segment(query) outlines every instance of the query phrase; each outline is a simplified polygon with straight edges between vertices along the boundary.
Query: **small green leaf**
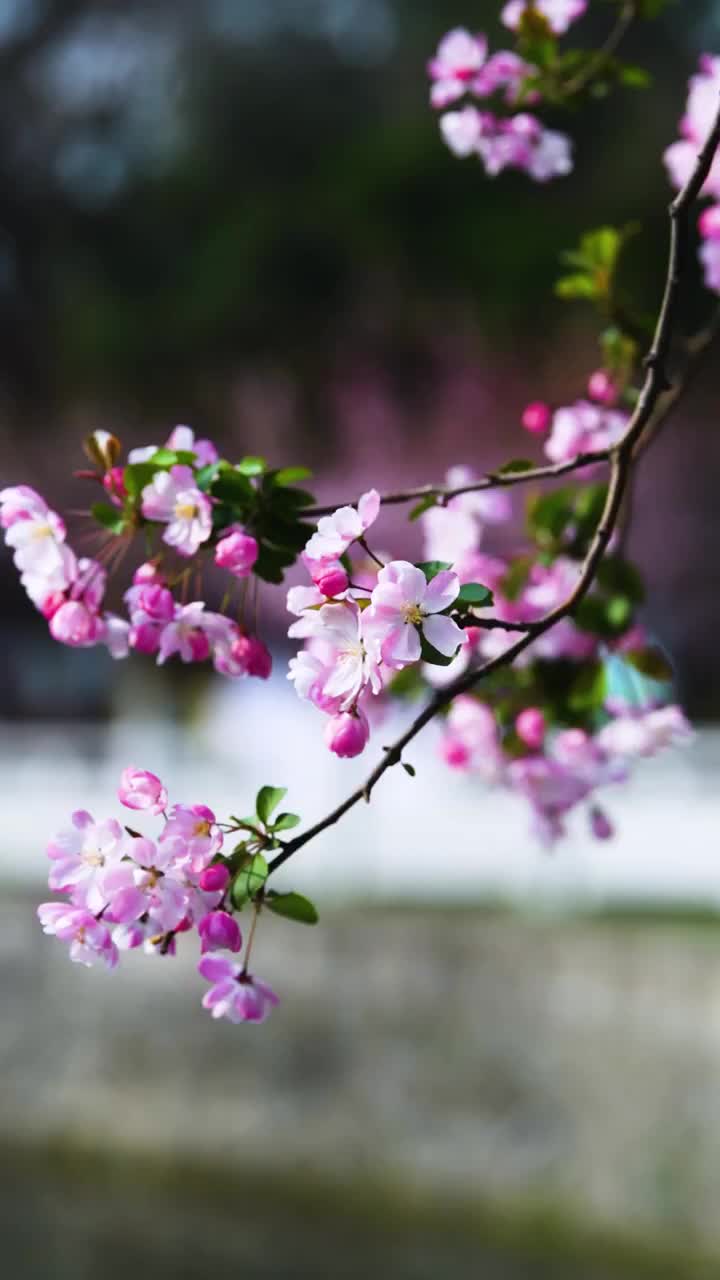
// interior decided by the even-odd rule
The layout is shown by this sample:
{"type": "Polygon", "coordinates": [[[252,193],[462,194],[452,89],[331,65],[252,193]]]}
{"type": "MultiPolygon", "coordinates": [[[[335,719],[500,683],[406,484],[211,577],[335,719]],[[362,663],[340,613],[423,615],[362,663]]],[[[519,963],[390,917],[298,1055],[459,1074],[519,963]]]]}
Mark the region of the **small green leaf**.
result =
{"type": "Polygon", "coordinates": [[[416,567],[422,571],[429,583],[438,573],[452,569],[452,563],[437,560],[417,563],[416,567]]]}
{"type": "Polygon", "coordinates": [[[665,656],[659,648],[654,645],[645,649],[628,652],[623,654],[623,658],[644,675],[652,679],[665,683],[671,682],[674,676],[673,669],[665,656]]]}
{"type": "Polygon", "coordinates": [[[92,504],[90,510],[93,517],[99,524],[109,531],[117,535],[122,534],[126,528],[125,518],[122,512],[110,504],[102,502],[97,502],[92,504]]]}
{"type": "Polygon", "coordinates": [[[148,461],[157,468],[168,468],[174,465],[183,465],[192,466],[196,461],[196,455],[191,451],[177,451],[164,447],[155,451],[155,452],[148,461]]]}
{"type": "Polygon", "coordinates": [[[235,467],[236,471],[245,476],[252,477],[262,475],[266,469],[266,462],[262,457],[246,456],[235,467]]]}
{"type": "Polygon", "coordinates": [[[256,811],[258,819],[264,824],[267,824],[271,815],[287,793],[287,788],[267,785],[262,787],[259,791],[256,798],[256,811]]]}
{"type": "Polygon", "coordinates": [[[568,704],[571,711],[579,712],[596,710],[603,706],[607,693],[607,675],[602,662],[595,662],[585,666],[569,688],[568,704]]]}
{"type": "Polygon", "coordinates": [[[611,598],[608,602],[606,608],[606,614],[608,622],[613,629],[618,631],[622,631],[626,629],[632,616],[633,608],[632,601],[625,596],[618,595],[611,598]]]}
{"type": "Polygon", "coordinates": [[[144,488],[151,484],[153,477],[159,469],[152,462],[126,464],[123,475],[124,484],[129,496],[134,499],[138,499],[141,495],[144,488]]]}
{"type": "Polygon", "coordinates": [[[531,461],[527,459],[515,459],[506,463],[498,470],[497,474],[502,475],[526,472],[535,468],[535,464],[531,461]]]}
{"type": "Polygon", "coordinates": [[[434,494],[428,494],[419,501],[411,510],[408,517],[409,521],[415,521],[428,510],[437,505],[437,496],[434,494]]]}
{"type": "Polygon", "coordinates": [[[275,832],[292,829],[299,825],[301,820],[299,815],[288,812],[282,812],[272,824],[272,830],[275,832]]]}
{"type": "Polygon", "coordinates": [[[294,892],[280,894],[271,891],[265,900],[267,908],[275,914],[299,923],[313,925],[318,922],[319,916],[316,908],[310,900],[302,895],[294,892]]]}
{"type": "Polygon", "coordinates": [[[233,506],[244,506],[255,501],[256,495],[247,478],[235,469],[221,471],[212,484],[212,494],[221,501],[233,506]]]}
{"type": "Polygon", "coordinates": [[[442,654],[431,645],[422,632],[420,633],[421,645],[421,660],[432,665],[443,666],[449,666],[455,655],[449,657],[442,654]]]}
{"type": "Polygon", "coordinates": [[[308,468],[300,466],[294,467],[286,467],[272,473],[270,478],[274,484],[280,487],[289,487],[311,477],[312,473],[308,468]]]}
{"type": "Polygon", "coordinates": [[[268,877],[268,864],[264,856],[258,853],[248,858],[235,877],[232,884],[231,895],[233,904],[237,907],[242,907],[247,901],[255,896],[263,887],[268,877]]]}
{"type": "Polygon", "coordinates": [[[414,766],[404,761],[401,761],[402,766],[405,771],[409,776],[414,778],[416,775],[416,771],[414,766]]]}
{"type": "Polygon", "coordinates": [[[489,607],[493,602],[493,594],[491,590],[482,584],[476,583],[468,583],[461,586],[457,599],[455,603],[470,605],[477,607],[489,607]]]}
{"type": "Polygon", "coordinates": [[[222,470],[227,468],[227,464],[220,459],[203,467],[198,470],[195,477],[198,488],[204,492],[209,490],[222,470]]]}

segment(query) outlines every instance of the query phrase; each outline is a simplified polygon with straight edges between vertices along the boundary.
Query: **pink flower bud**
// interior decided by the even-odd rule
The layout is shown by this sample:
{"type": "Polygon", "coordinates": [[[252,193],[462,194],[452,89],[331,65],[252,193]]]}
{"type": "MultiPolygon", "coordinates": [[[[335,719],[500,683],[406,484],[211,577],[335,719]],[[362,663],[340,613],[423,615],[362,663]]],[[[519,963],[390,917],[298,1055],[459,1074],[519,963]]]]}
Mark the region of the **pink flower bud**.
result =
{"type": "Polygon", "coordinates": [[[468,765],[471,757],[471,753],[467,745],[461,740],[449,735],[442,741],[440,749],[443,759],[451,768],[460,769],[465,769],[468,765]]]}
{"type": "Polygon", "coordinates": [[[122,773],[118,792],[118,796],[122,804],[135,811],[147,811],[153,814],[160,814],[168,805],[168,792],[158,777],[152,773],[129,766],[122,773]]]}
{"type": "Polygon", "coordinates": [[[197,926],[201,941],[201,950],[204,955],[207,951],[228,950],[234,952],[240,951],[242,944],[242,938],[240,930],[234,918],[228,913],[224,911],[213,911],[202,917],[197,926]]]}
{"type": "Polygon", "coordinates": [[[230,878],[230,873],[228,869],[224,864],[216,863],[204,869],[198,879],[199,886],[203,891],[210,892],[223,892],[227,886],[230,878]]]}
{"type": "Polygon", "coordinates": [[[590,823],[591,831],[594,837],[599,840],[604,840],[611,839],[614,835],[614,827],[603,810],[595,805],[590,811],[590,823]]]}
{"type": "Polygon", "coordinates": [[[165,580],[158,567],[152,562],[143,562],[135,571],[133,577],[133,585],[149,585],[149,584],[164,586],[165,580]]]}
{"type": "Polygon", "coordinates": [[[336,567],[327,567],[317,575],[313,575],[313,581],[324,596],[335,597],[347,590],[349,583],[348,575],[340,564],[336,567]]]}
{"type": "Polygon", "coordinates": [[[189,635],[189,641],[193,662],[203,662],[210,656],[210,643],[208,637],[204,631],[196,629],[189,635]]]}
{"type": "Polygon", "coordinates": [[[266,679],[270,676],[272,668],[272,656],[263,642],[256,636],[241,635],[234,642],[231,649],[232,658],[243,668],[248,675],[266,679]]]}
{"type": "Polygon", "coordinates": [[[516,732],[521,741],[533,751],[538,750],[542,747],[545,735],[546,725],[544,714],[540,709],[531,707],[524,710],[517,716],[515,723],[516,732]]]}
{"type": "Polygon", "coordinates": [[[716,204],[705,209],[700,216],[698,223],[698,227],[701,237],[714,240],[720,239],[720,204],[716,204]]]}
{"type": "Polygon", "coordinates": [[[369,738],[369,727],[366,717],[360,712],[353,714],[348,711],[334,716],[326,726],[325,735],[325,742],[329,749],[341,758],[351,758],[357,756],[364,750],[369,738]]]}
{"type": "Polygon", "coordinates": [[[103,486],[114,505],[121,507],[127,496],[127,491],[124,482],[124,467],[116,466],[105,472],[102,480],[103,486]]]}
{"type": "Polygon", "coordinates": [[[102,621],[79,601],[67,601],[60,606],[50,619],[50,631],[54,639],[64,644],[74,647],[90,647],[97,643],[102,632],[102,621]]]}
{"type": "Polygon", "coordinates": [[[43,600],[41,607],[41,612],[46,619],[50,621],[59,608],[66,602],[66,598],[63,592],[58,591],[50,594],[43,600]]]}
{"type": "Polygon", "coordinates": [[[129,646],[136,651],[145,654],[154,654],[158,652],[160,641],[160,632],[158,627],[151,623],[141,623],[131,627],[129,632],[128,639],[129,646]]]}
{"type": "Polygon", "coordinates": [[[548,430],[552,416],[552,411],[546,403],[538,401],[529,403],[526,407],[521,418],[522,426],[532,434],[543,434],[548,430]]]}
{"type": "Polygon", "coordinates": [[[152,620],[158,622],[168,622],[173,619],[175,610],[175,603],[171,592],[165,587],[155,582],[142,587],[136,598],[135,607],[145,613],[152,620]]]}
{"type": "Polygon", "coordinates": [[[595,371],[590,377],[588,383],[588,393],[590,398],[606,407],[611,407],[616,403],[618,396],[618,388],[605,370],[600,369],[595,371]]]}
{"type": "Polygon", "coordinates": [[[215,554],[216,564],[240,579],[249,575],[258,557],[259,549],[256,539],[239,528],[231,531],[221,538],[216,547],[215,554]]]}

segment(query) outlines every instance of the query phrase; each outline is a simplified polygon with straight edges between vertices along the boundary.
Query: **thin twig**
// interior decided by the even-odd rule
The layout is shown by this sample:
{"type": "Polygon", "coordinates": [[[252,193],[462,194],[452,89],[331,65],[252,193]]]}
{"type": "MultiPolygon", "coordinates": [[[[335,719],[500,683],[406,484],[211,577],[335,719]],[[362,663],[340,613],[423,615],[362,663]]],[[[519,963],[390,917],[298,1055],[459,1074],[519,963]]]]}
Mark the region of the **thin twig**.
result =
{"type": "Polygon", "coordinates": [[[720,141],[720,105],[712,129],[698,157],[691,178],[669,207],[671,227],[670,244],[665,286],[651,347],[645,360],[646,376],[634,411],[622,439],[605,453],[610,463],[610,475],[605,505],[575,586],[564,602],[535,623],[502,653],[478,668],[471,668],[435,695],[385,754],[365,782],[324,818],[289,842],[269,864],[269,873],[276,871],[303,846],[339,821],[345,814],[362,800],[369,801],[373,790],[387,770],[401,762],[403,751],[427,724],[456,698],[498,669],[511,663],[539,636],[570,615],[589,590],[614,530],[633,466],[646,429],[657,426],[675,404],[686,382],[673,389],[668,378],[667,364],[677,316],[678,298],[687,264],[690,239],[689,210],[701,191],[720,141]]]}
{"type": "Polygon", "coordinates": [[[587,87],[615,54],[637,16],[638,8],[636,0],[628,0],[621,10],[614,26],[603,44],[580,72],[563,86],[563,94],[568,97],[577,95],[587,87]]]}

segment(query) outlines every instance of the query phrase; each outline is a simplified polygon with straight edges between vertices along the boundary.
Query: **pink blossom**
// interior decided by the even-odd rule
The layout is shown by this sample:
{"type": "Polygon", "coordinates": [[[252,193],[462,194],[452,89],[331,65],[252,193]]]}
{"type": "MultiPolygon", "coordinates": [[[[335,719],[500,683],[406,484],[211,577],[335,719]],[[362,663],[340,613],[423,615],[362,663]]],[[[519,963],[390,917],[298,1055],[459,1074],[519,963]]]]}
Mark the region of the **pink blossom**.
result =
{"type": "Polygon", "coordinates": [[[78,811],[72,814],[72,828],[61,831],[49,843],[47,852],[52,864],[49,875],[49,887],[55,891],[68,892],[81,888],[86,891],[108,867],[117,865],[125,855],[124,834],[118,822],[114,818],[97,824],[87,811],[78,811]]]}
{"type": "Polygon", "coordinates": [[[256,539],[237,526],[223,535],[217,544],[215,551],[215,561],[218,566],[225,569],[238,578],[245,578],[250,574],[259,554],[259,547],[256,539]]]}
{"type": "Polygon", "coordinates": [[[609,410],[581,399],[570,406],[560,408],[554,413],[551,433],[545,444],[546,455],[553,462],[569,461],[579,453],[592,452],[610,447],[621,439],[628,422],[628,415],[617,410],[609,410]]]}
{"type": "Polygon", "coordinates": [[[325,742],[329,749],[340,758],[352,758],[362,753],[369,739],[369,725],[366,717],[361,711],[357,710],[353,713],[347,712],[340,713],[327,722],[325,733],[325,742]]]}
{"type": "Polygon", "coordinates": [[[183,861],[187,861],[193,873],[202,873],[222,847],[223,836],[217,825],[214,812],[205,805],[174,805],[161,835],[161,843],[170,840],[183,845],[185,850],[183,861]]]}
{"type": "MultiPolygon", "coordinates": [[[[512,51],[502,50],[489,57],[472,84],[472,91],[475,96],[482,98],[490,97],[501,90],[505,90],[505,102],[511,106],[517,101],[525,82],[536,69],[512,51]]],[[[536,92],[525,93],[526,102],[536,101],[539,96],[536,92]]]]}
{"type": "Polygon", "coordinates": [[[224,892],[230,880],[230,872],[227,866],[222,863],[215,863],[205,868],[199,875],[198,880],[198,885],[201,890],[209,892],[224,892]]]}
{"type": "Polygon", "coordinates": [[[521,741],[533,751],[537,751],[542,747],[545,735],[546,727],[545,717],[541,709],[536,707],[530,707],[523,710],[517,717],[515,723],[515,730],[521,741]]]}
{"type": "Polygon", "coordinates": [[[213,1018],[226,1018],[233,1023],[248,1022],[262,1022],[267,1016],[271,1008],[279,1003],[278,998],[268,985],[246,973],[227,956],[210,954],[202,957],[198,965],[198,971],[211,985],[202,1000],[203,1007],[210,1011],[213,1018]]]}
{"type": "Polygon", "coordinates": [[[720,294],[720,239],[709,238],[700,247],[699,254],[704,273],[704,282],[707,288],[720,294]]]}
{"type": "MultiPolygon", "coordinates": [[[[148,915],[154,934],[165,934],[177,928],[188,912],[189,900],[188,892],[179,875],[185,853],[182,841],[165,839],[157,843],[143,837],[132,839],[129,849],[130,855],[137,865],[133,875],[134,887],[140,891],[136,907],[133,903],[133,914],[138,918],[142,915],[148,915]]],[[[128,922],[126,917],[121,923],[128,922]]]]}
{"type": "Polygon", "coordinates": [[[715,204],[705,209],[700,216],[698,223],[698,229],[702,237],[714,240],[720,239],[720,204],[715,204]]]}
{"type": "Polygon", "coordinates": [[[82,603],[68,600],[53,613],[49,625],[50,632],[55,640],[72,647],[91,647],[97,644],[102,637],[103,631],[103,621],[82,603]]]}
{"type": "Polygon", "coordinates": [[[180,425],[175,427],[166,443],[166,447],[177,452],[187,451],[195,454],[198,464],[202,467],[209,465],[217,461],[219,456],[216,446],[208,439],[195,439],[194,431],[188,426],[180,425]]]}
{"type": "Polygon", "coordinates": [[[49,509],[47,503],[34,489],[26,485],[20,485],[0,490],[0,526],[6,529],[19,520],[37,519],[41,520],[48,515],[49,509]]]}
{"type": "Polygon", "coordinates": [[[347,591],[349,584],[349,577],[339,560],[334,562],[308,562],[312,565],[311,574],[314,583],[323,596],[327,598],[339,597],[347,591]]]}
{"type": "Polygon", "coordinates": [[[329,516],[322,517],[318,522],[317,530],[308,541],[303,558],[312,561],[335,561],[345,553],[353,542],[361,538],[377,518],[380,507],[380,497],[376,490],[372,489],[360,497],[357,509],[349,506],[342,507],[329,516]]]}
{"type": "Polygon", "coordinates": [[[618,389],[614,381],[605,370],[601,369],[594,371],[588,381],[588,394],[591,399],[606,407],[612,407],[618,399],[618,389]]]}
{"type": "Polygon", "coordinates": [[[203,954],[213,951],[226,950],[236,953],[240,951],[242,946],[242,938],[240,930],[232,915],[222,910],[216,910],[208,913],[199,920],[197,926],[201,941],[201,950],[203,954]]]}
{"type": "Polygon", "coordinates": [[[121,803],[131,810],[146,811],[156,815],[164,811],[168,802],[168,793],[159,778],[151,772],[128,766],[122,772],[118,795],[121,803]]]}
{"type": "Polygon", "coordinates": [[[461,97],[475,78],[487,57],[487,40],[483,35],[474,36],[464,28],[456,28],[444,36],[440,42],[435,57],[428,63],[428,71],[432,81],[431,94],[431,105],[436,108],[441,108],[461,97]]]}
{"type": "Polygon", "coordinates": [[[539,401],[528,403],[522,415],[521,422],[523,427],[532,434],[544,434],[549,427],[552,417],[552,411],[546,403],[539,401]]]}
{"type": "Polygon", "coordinates": [[[444,113],[440,118],[439,125],[441,134],[450,151],[459,158],[464,158],[477,153],[483,130],[494,129],[495,118],[479,111],[475,106],[468,104],[460,109],[444,113]]]}
{"type": "Polygon", "coordinates": [[[684,745],[691,741],[693,736],[692,729],[680,707],[674,704],[634,715],[630,714],[618,716],[596,734],[597,745],[604,752],[626,758],[654,756],[659,750],[672,745],[684,745]]]}
{"type": "Polygon", "coordinates": [[[70,588],[70,596],[72,600],[81,601],[91,612],[98,612],[104,597],[107,581],[107,573],[103,566],[95,559],[81,557],[77,563],[77,571],[70,588]]]}
{"type": "Polygon", "coordinates": [[[463,630],[443,612],[456,600],[460,587],[458,576],[450,571],[441,571],[428,583],[421,569],[406,561],[394,561],[379,571],[377,584],[372,594],[372,604],[363,617],[363,630],[376,651],[389,666],[396,669],[421,658],[421,634],[439,653],[452,658],[463,641],[463,630]]]}
{"type": "Polygon", "coordinates": [[[142,585],[151,585],[166,586],[166,581],[158,566],[153,561],[147,561],[138,566],[133,575],[133,584],[137,586],[142,585]]]}
{"type": "MultiPolygon", "coordinates": [[[[475,552],[481,540],[485,524],[499,524],[509,519],[513,510],[509,495],[501,490],[478,490],[453,496],[444,506],[433,506],[422,515],[425,554],[429,560],[454,562],[475,552]]],[[[470,467],[454,466],[447,471],[446,484],[449,489],[457,489],[475,484],[478,478],[470,467]]]]}
{"type": "Polygon", "coordinates": [[[589,816],[591,832],[594,837],[599,840],[604,841],[612,838],[615,834],[613,825],[604,810],[597,806],[593,806],[590,810],[589,816]]]}
{"type": "Polygon", "coordinates": [[[129,640],[130,628],[128,621],[114,614],[105,613],[102,618],[102,633],[100,640],[107,648],[112,658],[118,660],[127,658],[130,646],[129,640]]]}
{"type": "Polygon", "coordinates": [[[102,484],[112,503],[121,509],[128,495],[124,480],[124,468],[121,466],[113,466],[102,476],[102,484]]]}
{"type": "Polygon", "coordinates": [[[71,550],[64,545],[66,533],[64,523],[55,512],[48,509],[44,511],[35,510],[22,518],[13,519],[5,534],[6,543],[14,549],[14,561],[21,574],[42,580],[47,584],[46,593],[52,590],[63,590],[71,584],[76,572],[76,562],[71,550]]]}
{"type": "Polygon", "coordinates": [[[507,775],[510,785],[527,797],[533,809],[535,817],[535,832],[543,843],[550,844],[563,833],[562,817],[587,795],[591,785],[556,761],[542,756],[529,756],[511,762],[508,766],[507,775]]]}
{"type": "Polygon", "coordinates": [[[82,908],[60,903],[51,902],[39,905],[37,912],[44,933],[57,936],[60,940],[70,942],[70,959],[89,967],[99,962],[104,963],[108,969],[114,969],[118,961],[118,952],[107,927],[90,912],[82,908]]]}
{"type": "Polygon", "coordinates": [[[175,465],[168,471],[157,471],[151,483],[142,490],[142,514],[146,519],[168,524],[162,539],[182,555],[190,558],[195,554],[199,546],[209,538],[212,531],[212,509],[209,499],[197,487],[192,469],[187,466],[175,465]]]}
{"type": "MultiPolygon", "coordinates": [[[[560,35],[566,33],[570,25],[583,15],[587,8],[587,0],[534,0],[534,9],[546,19],[552,31],[560,35]]],[[[501,22],[511,30],[517,30],[523,15],[528,7],[526,0],[508,0],[501,13],[501,22]]]]}
{"type": "MultiPolygon", "coordinates": [[[[161,665],[170,657],[177,653],[184,663],[205,661],[210,655],[210,634],[217,632],[215,621],[221,615],[214,615],[205,612],[204,602],[193,602],[187,605],[177,607],[173,621],[166,624],[160,632],[157,664],[161,665]]],[[[222,619],[223,623],[228,624],[230,620],[222,619]]]]}
{"type": "Polygon", "coordinates": [[[310,701],[319,709],[331,715],[339,711],[343,698],[339,696],[328,696],[325,692],[325,686],[332,673],[332,654],[325,660],[311,650],[303,649],[295,657],[290,660],[287,678],[294,683],[296,693],[303,700],[310,701]]]}
{"type": "Polygon", "coordinates": [[[175,613],[175,602],[171,592],[161,583],[151,582],[135,584],[126,591],[124,596],[133,624],[138,625],[148,622],[155,623],[165,623],[173,620],[175,613]]]}
{"type": "Polygon", "coordinates": [[[313,636],[318,638],[323,647],[323,659],[303,659],[291,665],[290,678],[295,681],[297,692],[329,710],[342,711],[351,709],[366,688],[375,694],[381,689],[381,679],[378,670],[379,656],[372,645],[366,644],[365,617],[353,601],[348,600],[342,603],[324,604],[313,616],[313,636]]]}
{"type": "Polygon", "coordinates": [[[267,647],[259,637],[239,634],[231,646],[231,657],[238,669],[237,673],[268,680],[272,670],[272,656],[267,647]]]}
{"type": "Polygon", "coordinates": [[[158,653],[160,645],[161,630],[158,625],[148,622],[143,622],[131,625],[128,634],[129,647],[138,652],[151,655],[158,653]]]}
{"type": "MultiPolygon", "coordinates": [[[[665,152],[664,159],[671,183],[675,188],[683,187],[690,177],[697,159],[697,153],[709,134],[717,107],[718,96],[720,92],[720,58],[706,55],[701,56],[699,73],[691,78],[685,114],[680,124],[682,139],[670,145],[665,152]]],[[[716,155],[703,188],[703,194],[720,198],[720,156],[716,155]]]]}
{"type": "Polygon", "coordinates": [[[498,782],[503,774],[504,766],[497,723],[493,711],[484,703],[470,695],[461,695],[453,701],[445,725],[441,748],[445,761],[453,768],[465,771],[474,770],[488,783],[498,782]]]}

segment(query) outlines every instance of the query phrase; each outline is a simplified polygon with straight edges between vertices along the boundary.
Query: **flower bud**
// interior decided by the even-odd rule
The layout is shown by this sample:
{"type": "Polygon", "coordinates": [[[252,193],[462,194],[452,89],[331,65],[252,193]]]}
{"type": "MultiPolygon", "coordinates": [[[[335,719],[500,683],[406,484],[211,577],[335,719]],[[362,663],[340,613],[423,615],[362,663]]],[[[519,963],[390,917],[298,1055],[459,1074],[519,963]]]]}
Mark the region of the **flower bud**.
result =
{"type": "Polygon", "coordinates": [[[263,642],[256,636],[241,635],[234,642],[231,649],[232,658],[243,668],[248,675],[266,679],[270,676],[272,668],[272,656],[263,642]]]}
{"type": "Polygon", "coordinates": [[[703,238],[715,240],[720,239],[720,204],[716,204],[705,209],[700,216],[698,223],[698,227],[700,234],[703,238]]]}
{"type": "Polygon", "coordinates": [[[517,717],[515,723],[515,729],[518,736],[523,743],[533,751],[538,750],[542,747],[545,735],[546,725],[544,714],[539,708],[531,707],[522,711],[517,717]]]}
{"type": "Polygon", "coordinates": [[[523,427],[532,434],[543,434],[548,430],[552,416],[552,411],[546,403],[538,401],[529,403],[522,414],[521,422],[523,427]]]}
{"type": "Polygon", "coordinates": [[[129,646],[136,651],[145,654],[154,654],[158,652],[160,641],[160,632],[156,625],[146,622],[134,625],[130,629],[128,637],[129,646]]]}
{"type": "Polygon", "coordinates": [[[588,383],[588,394],[590,398],[606,407],[612,407],[618,400],[618,388],[609,375],[605,370],[600,369],[595,371],[590,377],[588,383]]]}
{"type": "Polygon", "coordinates": [[[156,585],[165,586],[165,580],[157,565],[151,561],[147,561],[140,565],[135,571],[133,577],[133,585],[156,585]]]}
{"type": "Polygon", "coordinates": [[[366,718],[359,710],[357,713],[345,712],[335,715],[328,723],[325,730],[325,742],[329,749],[341,758],[351,758],[357,756],[364,750],[369,738],[369,726],[366,718]]]}
{"type": "Polygon", "coordinates": [[[86,437],[83,443],[83,449],[89,459],[107,471],[111,470],[116,464],[122,450],[121,442],[112,434],[104,430],[97,430],[86,437]]]}
{"type": "Polygon", "coordinates": [[[240,951],[242,944],[242,938],[240,930],[234,918],[228,913],[224,911],[213,911],[205,915],[198,923],[198,930],[201,940],[201,950],[204,955],[207,951],[228,950],[234,952],[240,951]]]}
{"type": "Polygon", "coordinates": [[[51,593],[43,599],[41,606],[41,611],[44,617],[49,621],[66,601],[66,597],[63,592],[57,591],[51,593]]]}
{"type": "Polygon", "coordinates": [[[102,480],[103,486],[114,505],[121,507],[124,501],[127,497],[127,491],[124,482],[124,468],[116,466],[109,469],[104,475],[102,480]]]}
{"type": "Polygon", "coordinates": [[[175,603],[171,592],[165,587],[159,584],[151,583],[142,587],[136,598],[135,603],[136,608],[147,614],[152,621],[159,622],[168,622],[173,619],[175,611],[175,603]]]}
{"type": "Polygon", "coordinates": [[[153,814],[159,814],[167,807],[168,794],[160,779],[153,773],[130,766],[122,772],[118,794],[121,804],[135,811],[147,811],[153,814]]]}
{"type": "Polygon", "coordinates": [[[335,597],[347,590],[349,583],[348,575],[339,563],[337,567],[327,566],[315,576],[313,574],[313,582],[326,597],[335,597]]]}
{"type": "Polygon", "coordinates": [[[221,892],[225,890],[230,879],[230,873],[227,867],[221,863],[217,863],[209,866],[203,870],[198,879],[198,885],[203,891],[210,892],[221,892]]]}
{"type": "Polygon", "coordinates": [[[215,555],[216,564],[239,578],[243,578],[249,575],[258,557],[259,549],[256,539],[240,528],[235,528],[222,537],[216,546],[215,555]]]}
{"type": "Polygon", "coordinates": [[[54,639],[72,647],[89,647],[98,643],[102,630],[102,623],[98,616],[87,609],[85,605],[77,601],[67,601],[60,606],[50,619],[50,632],[54,639]]]}
{"type": "Polygon", "coordinates": [[[594,806],[590,811],[590,823],[591,831],[594,837],[599,840],[604,840],[611,839],[614,835],[614,828],[606,814],[601,808],[594,806]]]}

